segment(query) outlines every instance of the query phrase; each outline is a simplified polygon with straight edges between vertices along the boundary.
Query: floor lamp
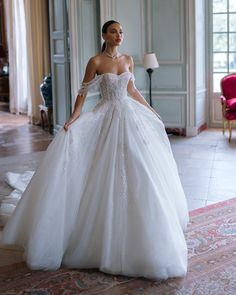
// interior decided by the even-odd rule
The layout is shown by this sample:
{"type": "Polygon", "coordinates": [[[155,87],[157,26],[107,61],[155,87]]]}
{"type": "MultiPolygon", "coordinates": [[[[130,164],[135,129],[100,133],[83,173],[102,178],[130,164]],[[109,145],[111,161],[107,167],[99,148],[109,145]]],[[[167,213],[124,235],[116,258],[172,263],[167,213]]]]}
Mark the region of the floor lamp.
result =
{"type": "Polygon", "coordinates": [[[154,68],[158,68],[159,66],[159,64],[157,60],[156,55],[155,53],[147,53],[149,54],[145,54],[143,60],[143,67],[147,69],[146,70],[149,76],[149,93],[150,105],[152,108],[152,84],[151,77],[154,68]]]}

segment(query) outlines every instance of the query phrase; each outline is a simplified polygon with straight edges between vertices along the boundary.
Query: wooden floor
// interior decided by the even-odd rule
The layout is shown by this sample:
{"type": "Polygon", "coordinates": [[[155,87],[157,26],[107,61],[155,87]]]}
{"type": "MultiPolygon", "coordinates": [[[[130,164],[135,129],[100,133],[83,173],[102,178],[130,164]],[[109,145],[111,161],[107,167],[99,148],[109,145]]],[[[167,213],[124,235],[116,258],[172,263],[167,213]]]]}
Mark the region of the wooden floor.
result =
{"type": "Polygon", "coordinates": [[[44,151],[47,147],[51,141],[53,137],[49,133],[42,130],[39,126],[35,126],[28,123],[28,118],[22,115],[20,116],[13,115],[7,112],[0,111],[0,157],[8,157],[8,156],[25,154],[33,152],[44,151]]]}
{"type": "Polygon", "coordinates": [[[13,190],[5,183],[5,174],[10,171],[14,172],[19,173],[23,172],[27,170],[35,170],[37,167],[45,150],[46,150],[53,138],[54,137],[44,130],[39,126],[29,125],[27,116],[21,115],[17,116],[0,110],[0,198],[9,194],[13,190]]]}
{"type": "MultiPolygon", "coordinates": [[[[5,183],[5,174],[9,171],[20,173],[29,170],[35,170],[39,164],[44,152],[54,137],[45,131],[39,126],[29,125],[27,116],[21,115],[18,116],[8,113],[6,105],[0,104],[0,200],[11,193],[12,189],[5,183]]],[[[0,247],[0,266],[9,265],[22,261],[22,248],[12,246],[10,247],[0,247]]],[[[0,240],[1,238],[1,229],[0,231],[0,240]]]]}

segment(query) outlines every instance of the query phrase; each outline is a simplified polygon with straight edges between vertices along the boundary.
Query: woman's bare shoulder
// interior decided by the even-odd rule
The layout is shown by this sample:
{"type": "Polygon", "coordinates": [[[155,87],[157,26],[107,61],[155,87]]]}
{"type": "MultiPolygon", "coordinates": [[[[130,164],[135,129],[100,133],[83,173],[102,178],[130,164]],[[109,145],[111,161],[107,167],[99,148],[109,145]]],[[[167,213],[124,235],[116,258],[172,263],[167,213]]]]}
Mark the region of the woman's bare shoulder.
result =
{"type": "Polygon", "coordinates": [[[100,54],[98,54],[90,58],[87,64],[84,77],[83,82],[87,82],[94,78],[97,72],[97,68],[98,68],[101,62],[100,59],[100,54]]]}
{"type": "Polygon", "coordinates": [[[125,53],[123,53],[122,56],[126,59],[128,60],[126,61],[131,61],[129,62],[133,61],[133,60],[132,56],[125,53]]]}
{"type": "Polygon", "coordinates": [[[97,68],[99,67],[101,63],[100,59],[100,54],[98,54],[90,58],[87,64],[85,72],[84,81],[88,81],[93,78],[95,77],[93,76],[95,76],[97,72],[97,68]]]}
{"type": "Polygon", "coordinates": [[[100,63],[101,59],[101,54],[100,53],[96,55],[91,57],[89,60],[89,63],[96,65],[98,65],[100,63]]]}
{"type": "Polygon", "coordinates": [[[132,56],[131,56],[127,54],[122,54],[123,58],[125,59],[125,63],[127,64],[130,71],[133,72],[134,68],[134,64],[132,56]]]}

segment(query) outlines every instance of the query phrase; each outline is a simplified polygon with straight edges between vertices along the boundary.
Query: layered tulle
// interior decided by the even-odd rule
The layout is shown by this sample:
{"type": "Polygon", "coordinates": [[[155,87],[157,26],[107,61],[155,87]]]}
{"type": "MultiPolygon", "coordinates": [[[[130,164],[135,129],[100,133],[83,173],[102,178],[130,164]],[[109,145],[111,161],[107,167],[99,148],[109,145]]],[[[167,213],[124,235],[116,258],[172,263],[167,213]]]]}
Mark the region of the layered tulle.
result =
{"type": "MultiPolygon", "coordinates": [[[[126,95],[119,101],[102,100],[91,112],[84,113],[72,124],[66,133],[62,128],[49,146],[41,163],[33,176],[4,231],[2,243],[22,245],[25,249],[25,260],[31,269],[56,269],[61,266],[81,268],[98,268],[104,272],[134,276],[144,276],[150,278],[164,278],[185,275],[187,266],[187,251],[183,231],[186,227],[188,220],[187,206],[177,169],[163,124],[152,111],[126,95]]],[[[124,76],[111,77],[118,80],[128,79],[124,76]]]]}

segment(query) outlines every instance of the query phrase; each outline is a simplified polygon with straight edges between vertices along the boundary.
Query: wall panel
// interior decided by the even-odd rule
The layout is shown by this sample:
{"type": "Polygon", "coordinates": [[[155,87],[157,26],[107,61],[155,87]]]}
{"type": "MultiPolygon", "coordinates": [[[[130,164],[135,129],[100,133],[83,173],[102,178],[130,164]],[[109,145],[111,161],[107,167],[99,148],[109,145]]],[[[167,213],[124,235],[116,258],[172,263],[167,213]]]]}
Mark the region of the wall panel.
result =
{"type": "Polygon", "coordinates": [[[161,90],[165,90],[167,91],[175,89],[177,91],[181,91],[185,90],[185,78],[186,74],[185,73],[185,69],[183,66],[175,65],[161,65],[160,68],[155,69],[154,73],[153,74],[153,90],[156,91],[161,90]]]}
{"type": "Polygon", "coordinates": [[[153,104],[158,113],[160,114],[163,120],[166,127],[175,128],[175,127],[184,128],[185,126],[185,95],[161,95],[155,96],[154,94],[153,104]]]}
{"type": "Polygon", "coordinates": [[[153,73],[153,78],[154,106],[160,111],[166,127],[177,127],[185,128],[186,122],[186,95],[181,94],[187,92],[186,74],[186,56],[185,19],[185,9],[184,0],[149,0],[147,11],[149,11],[149,15],[147,15],[149,26],[148,38],[147,42],[149,46],[150,51],[155,52],[160,65],[153,73]],[[157,94],[161,92],[161,96],[157,94]],[[171,91],[171,96],[168,95],[171,91]]]}
{"type": "Polygon", "coordinates": [[[117,1],[113,1],[113,5],[115,10],[115,18],[122,24],[124,31],[124,37],[125,39],[120,49],[123,52],[125,52],[133,56],[134,60],[136,64],[141,64],[145,48],[145,41],[144,34],[145,26],[144,28],[145,22],[145,7],[144,0],[121,0],[117,1]]]}
{"type": "Polygon", "coordinates": [[[152,21],[152,43],[153,51],[157,53],[160,63],[178,63],[182,64],[184,56],[184,9],[183,0],[153,0],[152,3],[151,15],[152,21]]]}

